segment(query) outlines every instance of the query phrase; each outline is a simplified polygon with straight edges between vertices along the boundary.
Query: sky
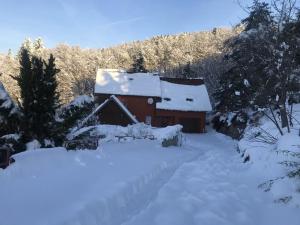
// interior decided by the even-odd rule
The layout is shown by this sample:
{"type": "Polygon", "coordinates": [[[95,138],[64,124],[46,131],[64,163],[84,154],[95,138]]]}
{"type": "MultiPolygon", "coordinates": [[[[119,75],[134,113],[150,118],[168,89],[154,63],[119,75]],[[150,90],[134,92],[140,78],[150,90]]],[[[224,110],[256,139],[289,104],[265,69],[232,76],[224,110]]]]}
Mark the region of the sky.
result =
{"type": "MultiPolygon", "coordinates": [[[[247,15],[237,2],[239,0],[25,0],[0,0],[0,52],[5,53],[11,48],[15,53],[25,38],[35,39],[40,37],[44,40],[46,47],[53,47],[59,43],[66,43],[72,45],[78,45],[84,48],[99,48],[112,46],[130,41],[147,39],[157,35],[199,31],[212,29],[215,27],[230,27],[236,24],[247,15]]],[[[249,5],[252,0],[240,0],[243,6],[249,5]]]]}

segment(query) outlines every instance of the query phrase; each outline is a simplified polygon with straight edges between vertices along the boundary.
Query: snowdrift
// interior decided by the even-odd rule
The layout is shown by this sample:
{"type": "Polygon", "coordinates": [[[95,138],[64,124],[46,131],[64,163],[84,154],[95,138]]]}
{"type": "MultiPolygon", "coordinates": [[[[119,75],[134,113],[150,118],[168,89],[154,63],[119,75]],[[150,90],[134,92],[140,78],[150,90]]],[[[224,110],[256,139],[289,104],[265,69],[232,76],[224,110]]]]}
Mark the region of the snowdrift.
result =
{"type": "Polygon", "coordinates": [[[158,191],[181,164],[196,157],[196,151],[183,151],[179,148],[164,149],[158,144],[149,140],[136,140],[135,142],[113,143],[102,144],[101,148],[94,151],[67,151],[63,148],[39,149],[25,152],[15,155],[16,163],[7,169],[0,171],[0,219],[0,224],[11,225],[29,224],[34,225],[72,225],[120,224],[136,214],[138,210],[142,210],[156,196],[158,191]]]}
{"type": "Polygon", "coordinates": [[[291,129],[291,133],[286,132],[282,137],[273,123],[268,119],[264,117],[261,120],[259,126],[250,126],[245,130],[244,138],[239,141],[238,147],[244,156],[250,158],[250,163],[254,172],[262,174],[265,178],[259,186],[263,190],[268,192],[269,191],[273,194],[275,203],[288,203],[298,207],[300,206],[300,181],[299,177],[289,177],[288,174],[300,165],[300,138],[299,134],[300,126],[299,122],[300,120],[300,104],[294,106],[294,125],[291,129]],[[258,138],[255,136],[260,133],[258,138]]]}

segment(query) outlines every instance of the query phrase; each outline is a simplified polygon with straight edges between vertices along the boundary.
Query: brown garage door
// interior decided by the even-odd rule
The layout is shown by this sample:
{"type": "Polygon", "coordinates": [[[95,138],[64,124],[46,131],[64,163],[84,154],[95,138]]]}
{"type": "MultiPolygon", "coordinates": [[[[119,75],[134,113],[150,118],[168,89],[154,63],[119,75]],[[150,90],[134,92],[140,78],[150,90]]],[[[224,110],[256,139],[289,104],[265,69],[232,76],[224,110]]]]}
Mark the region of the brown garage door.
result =
{"type": "Polygon", "coordinates": [[[200,118],[181,118],[180,117],[179,122],[183,127],[183,132],[190,133],[197,133],[201,132],[201,122],[200,118]]]}

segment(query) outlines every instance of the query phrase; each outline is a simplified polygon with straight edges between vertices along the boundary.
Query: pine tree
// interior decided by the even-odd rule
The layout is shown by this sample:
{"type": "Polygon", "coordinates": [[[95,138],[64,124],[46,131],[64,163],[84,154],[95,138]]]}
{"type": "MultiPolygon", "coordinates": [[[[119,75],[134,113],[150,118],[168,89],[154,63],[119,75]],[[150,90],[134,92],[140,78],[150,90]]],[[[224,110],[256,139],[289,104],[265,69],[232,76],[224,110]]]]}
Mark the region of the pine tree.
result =
{"type": "Polygon", "coordinates": [[[55,135],[54,131],[55,127],[55,114],[56,110],[59,106],[59,98],[58,94],[56,90],[57,86],[56,76],[59,71],[55,65],[55,59],[52,54],[46,63],[41,58],[33,57],[32,56],[33,73],[34,78],[33,81],[34,85],[33,90],[34,91],[33,114],[32,129],[35,135],[38,140],[50,139],[55,135]]]}
{"type": "Polygon", "coordinates": [[[30,57],[28,50],[24,49],[21,53],[20,68],[20,72],[19,76],[14,78],[17,80],[21,90],[21,101],[20,103],[23,114],[22,124],[22,128],[26,140],[38,139],[39,141],[43,141],[45,139],[51,139],[54,134],[55,124],[55,112],[59,105],[59,97],[56,91],[57,85],[56,76],[59,71],[56,67],[54,57],[51,55],[47,63],[40,58],[33,56],[30,57]]]}
{"type": "Polygon", "coordinates": [[[129,72],[134,73],[144,73],[148,72],[146,68],[145,67],[144,57],[142,53],[140,52],[138,52],[135,56],[134,54],[133,61],[134,61],[132,65],[131,69],[129,69],[129,72]]]}
{"type": "Polygon", "coordinates": [[[193,78],[197,77],[197,73],[191,68],[191,63],[189,62],[184,66],[182,76],[185,78],[193,78]]]}
{"type": "Polygon", "coordinates": [[[247,18],[242,21],[245,28],[241,34],[227,42],[227,45],[230,50],[225,59],[228,63],[232,65],[222,76],[220,82],[220,88],[215,96],[219,102],[217,107],[227,111],[227,110],[232,111],[244,109],[248,107],[253,107],[265,105],[271,96],[273,99],[275,94],[270,91],[274,83],[272,79],[272,75],[266,69],[272,59],[273,52],[272,43],[272,35],[274,35],[273,20],[268,4],[254,1],[254,5],[250,9],[252,10],[247,18]]]}
{"type": "Polygon", "coordinates": [[[80,95],[82,96],[78,96],[72,101],[68,104],[62,107],[58,110],[58,116],[64,129],[66,129],[65,132],[66,132],[71,128],[78,125],[79,122],[86,116],[92,112],[94,105],[94,101],[92,97],[85,95],[80,95]]]}
{"type": "Polygon", "coordinates": [[[252,6],[249,7],[250,13],[249,11],[249,16],[241,21],[241,22],[245,27],[244,31],[248,31],[252,29],[257,29],[260,27],[266,27],[270,25],[273,21],[273,17],[271,15],[271,10],[268,3],[264,2],[260,2],[259,0],[254,0],[252,6]]]}
{"type": "Polygon", "coordinates": [[[44,126],[43,128],[46,136],[50,134],[50,136],[55,137],[56,133],[56,129],[55,114],[60,105],[59,100],[59,95],[57,91],[57,86],[58,86],[56,77],[60,70],[56,68],[55,59],[51,53],[49,60],[48,58],[48,63],[44,62],[45,67],[44,72],[44,74],[41,86],[39,89],[40,102],[40,106],[43,110],[43,116],[44,126]]]}
{"type": "Polygon", "coordinates": [[[21,128],[24,133],[25,140],[30,140],[31,135],[32,136],[30,124],[32,123],[32,116],[31,112],[33,112],[32,103],[34,102],[33,87],[33,77],[32,66],[30,56],[28,50],[24,48],[20,52],[20,71],[19,76],[15,77],[12,77],[17,81],[18,85],[20,88],[20,96],[21,100],[20,103],[20,107],[22,111],[23,116],[21,124],[21,128]]]}
{"type": "Polygon", "coordinates": [[[280,19],[282,16],[273,17],[270,8],[267,3],[261,3],[258,1],[254,1],[254,5],[250,9],[252,10],[247,18],[242,21],[244,25],[245,29],[238,37],[232,39],[228,45],[231,52],[227,55],[227,59],[232,65],[230,69],[223,74],[221,81],[221,87],[216,96],[219,101],[218,108],[226,111],[241,110],[251,107],[253,109],[261,108],[270,111],[270,115],[266,114],[276,126],[281,134],[283,134],[282,128],[287,127],[288,132],[290,132],[286,103],[291,93],[299,91],[300,86],[299,77],[300,66],[296,56],[299,56],[299,16],[296,20],[287,17],[289,10],[285,6],[277,12],[281,15],[284,15],[284,22],[280,19]],[[278,109],[281,119],[281,127],[273,111],[278,109]]]}
{"type": "Polygon", "coordinates": [[[275,86],[275,92],[278,97],[275,104],[279,109],[281,118],[281,124],[282,128],[287,127],[289,133],[290,129],[288,118],[288,113],[286,107],[286,103],[289,98],[294,93],[300,91],[300,71],[299,73],[300,65],[298,61],[297,62],[297,57],[300,51],[299,43],[300,33],[300,19],[299,14],[296,19],[290,18],[286,16],[289,10],[284,7],[281,9],[280,14],[284,16],[284,21],[277,21],[285,25],[278,25],[276,38],[274,44],[276,50],[274,53],[274,60],[270,64],[268,68],[275,76],[277,82],[275,86]]]}
{"type": "Polygon", "coordinates": [[[17,133],[19,130],[19,124],[21,115],[18,107],[13,101],[5,89],[2,83],[0,81],[0,136],[2,136],[8,134],[17,133]]]}

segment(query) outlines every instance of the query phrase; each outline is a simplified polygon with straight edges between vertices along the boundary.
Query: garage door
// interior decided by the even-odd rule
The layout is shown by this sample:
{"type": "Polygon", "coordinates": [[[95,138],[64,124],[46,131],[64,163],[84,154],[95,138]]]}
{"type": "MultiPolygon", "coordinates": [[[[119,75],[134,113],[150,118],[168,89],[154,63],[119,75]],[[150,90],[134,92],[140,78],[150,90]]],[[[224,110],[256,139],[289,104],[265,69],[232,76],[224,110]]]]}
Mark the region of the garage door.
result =
{"type": "Polygon", "coordinates": [[[201,119],[199,118],[181,118],[180,117],[179,122],[183,127],[183,132],[190,133],[198,133],[202,131],[201,128],[202,127],[201,124],[201,119]]]}

